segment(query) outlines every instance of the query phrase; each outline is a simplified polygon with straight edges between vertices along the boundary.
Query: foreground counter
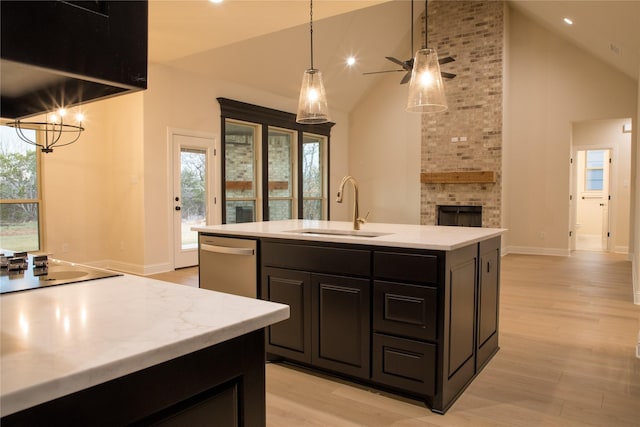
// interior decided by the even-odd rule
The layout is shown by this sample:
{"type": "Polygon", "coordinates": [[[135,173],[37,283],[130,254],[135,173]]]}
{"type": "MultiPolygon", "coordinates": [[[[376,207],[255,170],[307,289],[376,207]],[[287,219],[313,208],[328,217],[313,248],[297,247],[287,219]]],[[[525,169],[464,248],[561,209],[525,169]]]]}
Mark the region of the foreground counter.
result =
{"type": "Polygon", "coordinates": [[[220,425],[265,426],[264,347],[264,328],[287,318],[290,310],[285,305],[193,288],[140,277],[126,275],[117,277],[1,295],[0,302],[2,321],[0,406],[3,426],[20,425],[116,425],[163,423],[170,420],[180,426],[203,417],[220,425]]]}

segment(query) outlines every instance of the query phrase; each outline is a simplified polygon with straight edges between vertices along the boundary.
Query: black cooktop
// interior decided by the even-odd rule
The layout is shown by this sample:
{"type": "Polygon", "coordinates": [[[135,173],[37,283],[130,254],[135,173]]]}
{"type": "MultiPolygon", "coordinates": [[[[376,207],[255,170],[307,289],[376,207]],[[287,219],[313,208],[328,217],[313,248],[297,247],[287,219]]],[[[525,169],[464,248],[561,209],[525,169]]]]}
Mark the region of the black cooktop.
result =
{"type": "Polygon", "coordinates": [[[29,290],[52,286],[81,282],[123,275],[112,271],[99,269],[49,258],[45,255],[33,255],[22,252],[18,253],[0,255],[0,294],[29,290]]]}

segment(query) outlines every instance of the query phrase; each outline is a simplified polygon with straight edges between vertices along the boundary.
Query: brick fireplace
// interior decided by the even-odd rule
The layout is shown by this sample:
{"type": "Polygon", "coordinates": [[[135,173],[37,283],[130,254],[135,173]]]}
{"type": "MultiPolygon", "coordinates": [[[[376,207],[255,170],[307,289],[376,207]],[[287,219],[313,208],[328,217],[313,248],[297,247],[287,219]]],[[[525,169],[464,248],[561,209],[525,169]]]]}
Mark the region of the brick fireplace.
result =
{"type": "Polygon", "coordinates": [[[437,224],[438,205],[469,206],[482,206],[482,227],[501,227],[502,102],[505,3],[495,1],[449,1],[435,0],[429,2],[428,37],[430,47],[435,47],[440,57],[453,56],[457,61],[443,66],[443,70],[457,74],[455,79],[445,81],[445,91],[449,107],[444,113],[424,114],[422,119],[421,168],[421,224],[437,224]]]}

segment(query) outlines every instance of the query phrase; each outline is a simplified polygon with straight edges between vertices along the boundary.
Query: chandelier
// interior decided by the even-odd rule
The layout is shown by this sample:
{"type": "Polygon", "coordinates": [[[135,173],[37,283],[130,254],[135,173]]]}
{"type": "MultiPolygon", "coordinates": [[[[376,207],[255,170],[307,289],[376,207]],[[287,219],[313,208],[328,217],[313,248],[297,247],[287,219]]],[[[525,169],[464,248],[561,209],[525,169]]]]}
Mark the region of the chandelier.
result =
{"type": "Polygon", "coordinates": [[[62,108],[55,113],[46,113],[44,122],[16,120],[6,125],[15,128],[18,136],[21,140],[29,144],[40,147],[43,153],[48,153],[52,152],[54,147],[56,148],[69,145],[77,141],[84,130],[82,123],[84,116],[80,113],[76,114],[76,124],[65,123],[64,120],[67,114],[66,109],[62,108]],[[38,130],[45,136],[43,141],[38,140],[34,141],[30,140],[24,133],[24,129],[38,130]]]}

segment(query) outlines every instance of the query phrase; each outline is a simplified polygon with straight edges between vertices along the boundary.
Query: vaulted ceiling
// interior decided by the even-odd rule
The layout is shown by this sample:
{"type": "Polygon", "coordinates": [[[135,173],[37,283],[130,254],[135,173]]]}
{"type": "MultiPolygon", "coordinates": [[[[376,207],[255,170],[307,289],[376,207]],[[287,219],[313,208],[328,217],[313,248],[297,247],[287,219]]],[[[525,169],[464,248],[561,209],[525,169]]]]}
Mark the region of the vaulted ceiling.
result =
{"type": "MultiPolygon", "coordinates": [[[[218,5],[204,0],[149,0],[149,61],[179,68],[215,79],[224,79],[292,98],[297,98],[303,71],[310,66],[309,43],[309,2],[305,0],[226,0],[218,5]]],[[[330,106],[348,113],[380,75],[362,75],[363,72],[396,69],[384,56],[408,59],[412,54],[410,31],[412,2],[408,0],[315,0],[313,9],[314,25],[314,65],[323,72],[330,106]],[[345,66],[345,58],[350,55],[356,56],[359,62],[352,68],[345,66]]],[[[640,69],[640,1],[549,1],[511,0],[510,4],[551,30],[574,42],[578,46],[636,80],[640,69]],[[574,26],[568,26],[561,21],[565,16],[574,20],[574,26]]],[[[419,16],[424,9],[424,1],[417,0],[413,5],[416,22],[414,50],[420,47],[419,16]]]]}

